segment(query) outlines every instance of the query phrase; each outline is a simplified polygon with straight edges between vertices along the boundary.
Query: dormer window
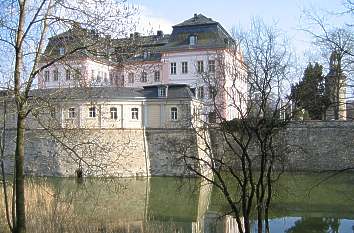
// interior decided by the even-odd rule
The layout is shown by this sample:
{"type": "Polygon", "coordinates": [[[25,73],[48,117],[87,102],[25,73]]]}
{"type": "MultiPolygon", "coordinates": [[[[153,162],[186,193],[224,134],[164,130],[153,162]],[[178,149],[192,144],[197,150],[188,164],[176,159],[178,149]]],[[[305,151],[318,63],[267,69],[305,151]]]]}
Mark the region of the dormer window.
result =
{"type": "Polygon", "coordinates": [[[196,45],[197,41],[197,36],[196,35],[193,35],[189,36],[189,45],[193,46],[196,45]]]}
{"type": "Polygon", "coordinates": [[[143,59],[147,59],[148,57],[148,52],[146,51],[144,51],[143,55],[143,59]]]}
{"type": "Polygon", "coordinates": [[[159,87],[158,90],[158,96],[161,97],[166,97],[166,87],[159,87]]]}
{"type": "Polygon", "coordinates": [[[61,47],[59,49],[59,53],[60,55],[64,55],[65,53],[65,48],[61,47]]]}

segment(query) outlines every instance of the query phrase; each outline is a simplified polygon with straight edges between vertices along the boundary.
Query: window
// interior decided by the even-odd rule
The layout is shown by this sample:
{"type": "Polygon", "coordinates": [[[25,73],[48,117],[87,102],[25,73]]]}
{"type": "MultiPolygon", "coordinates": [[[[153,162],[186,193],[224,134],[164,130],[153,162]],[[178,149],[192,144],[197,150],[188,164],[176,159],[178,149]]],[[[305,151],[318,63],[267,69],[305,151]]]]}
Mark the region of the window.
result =
{"type": "Polygon", "coordinates": [[[89,117],[92,118],[96,117],[96,107],[90,107],[89,110],[89,117]]]}
{"type": "Polygon", "coordinates": [[[131,108],[131,116],[133,120],[138,120],[138,112],[139,112],[138,108],[131,108]]]}
{"type": "Polygon", "coordinates": [[[154,80],[155,82],[159,82],[160,80],[160,71],[155,71],[154,74],[154,80]]]}
{"type": "Polygon", "coordinates": [[[198,87],[198,96],[196,96],[200,99],[203,99],[204,97],[204,87],[202,86],[200,87],[198,87]]]}
{"type": "Polygon", "coordinates": [[[111,72],[109,75],[110,83],[110,85],[113,85],[113,74],[111,72]]]}
{"type": "Polygon", "coordinates": [[[166,87],[159,87],[158,92],[158,96],[161,97],[166,97],[166,87]]]}
{"type": "Polygon", "coordinates": [[[171,74],[176,74],[176,62],[172,62],[171,65],[170,70],[171,74]]]}
{"type": "Polygon", "coordinates": [[[197,61],[197,72],[200,73],[204,72],[204,65],[203,61],[197,61]]]}
{"type": "Polygon", "coordinates": [[[91,81],[94,81],[95,79],[95,70],[91,70],[91,81]]]}
{"type": "Polygon", "coordinates": [[[98,71],[96,80],[98,84],[99,83],[100,83],[102,79],[102,72],[100,71],[98,71]]]}
{"type": "Polygon", "coordinates": [[[69,108],[68,113],[68,117],[71,118],[75,118],[76,116],[75,108],[71,107],[73,108],[69,108]]]}
{"type": "Polygon", "coordinates": [[[70,80],[71,78],[71,73],[70,69],[66,69],[66,80],[70,80]]]}
{"type": "Polygon", "coordinates": [[[118,119],[118,112],[116,107],[111,107],[110,110],[111,119],[115,119],[114,120],[118,119]]]}
{"type": "Polygon", "coordinates": [[[64,55],[65,53],[65,48],[61,47],[59,49],[59,53],[60,55],[64,55]]]}
{"type": "Polygon", "coordinates": [[[213,112],[209,112],[208,115],[208,119],[209,123],[216,123],[216,112],[212,111],[213,112]]]}
{"type": "Polygon", "coordinates": [[[208,71],[212,73],[215,73],[215,60],[209,60],[208,63],[208,71]]]}
{"type": "Polygon", "coordinates": [[[53,73],[53,79],[54,81],[58,81],[59,77],[59,73],[58,69],[55,69],[53,73]]]}
{"type": "Polygon", "coordinates": [[[44,80],[45,82],[49,82],[50,80],[50,72],[51,71],[47,70],[44,72],[44,80]]]}
{"type": "Polygon", "coordinates": [[[141,76],[141,80],[139,81],[143,82],[147,82],[147,73],[146,72],[142,72],[141,76]]]}
{"type": "Polygon", "coordinates": [[[178,118],[178,114],[177,107],[172,107],[171,110],[171,120],[177,120],[178,118]]]}
{"type": "Polygon", "coordinates": [[[188,63],[186,62],[182,62],[182,73],[184,74],[188,73],[188,63]]]}
{"type": "Polygon", "coordinates": [[[216,97],[217,91],[215,86],[209,86],[209,98],[211,99],[216,97]]]}
{"type": "Polygon", "coordinates": [[[189,45],[195,45],[197,42],[197,36],[193,35],[189,37],[189,45]]]}
{"type": "Polygon", "coordinates": [[[148,59],[150,57],[151,53],[147,51],[144,51],[143,54],[143,59],[148,59]]]}
{"type": "Polygon", "coordinates": [[[130,83],[134,83],[134,73],[129,73],[128,76],[128,82],[130,83]]]}
{"type": "Polygon", "coordinates": [[[104,83],[107,84],[108,83],[107,74],[108,73],[104,72],[104,83]]]}
{"type": "Polygon", "coordinates": [[[56,111],[55,107],[51,107],[53,108],[50,108],[50,114],[51,118],[55,118],[56,116],[56,111]]]}
{"type": "Polygon", "coordinates": [[[75,79],[78,80],[81,78],[81,71],[78,69],[76,69],[75,72],[75,79]]]}

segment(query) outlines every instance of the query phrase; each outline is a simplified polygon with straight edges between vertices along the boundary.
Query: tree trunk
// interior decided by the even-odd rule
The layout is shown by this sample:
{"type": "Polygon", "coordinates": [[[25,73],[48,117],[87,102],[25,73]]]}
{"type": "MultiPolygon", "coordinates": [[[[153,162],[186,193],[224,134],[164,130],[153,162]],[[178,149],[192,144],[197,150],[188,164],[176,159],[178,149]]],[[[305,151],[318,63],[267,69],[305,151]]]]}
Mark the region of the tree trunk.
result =
{"type": "Polygon", "coordinates": [[[16,210],[16,223],[14,229],[14,233],[25,233],[26,231],[25,211],[24,178],[24,153],[25,121],[25,117],[21,113],[21,108],[19,110],[17,121],[17,136],[16,140],[15,163],[15,167],[16,175],[15,173],[16,180],[15,178],[16,194],[16,204],[15,202],[16,210]]]}

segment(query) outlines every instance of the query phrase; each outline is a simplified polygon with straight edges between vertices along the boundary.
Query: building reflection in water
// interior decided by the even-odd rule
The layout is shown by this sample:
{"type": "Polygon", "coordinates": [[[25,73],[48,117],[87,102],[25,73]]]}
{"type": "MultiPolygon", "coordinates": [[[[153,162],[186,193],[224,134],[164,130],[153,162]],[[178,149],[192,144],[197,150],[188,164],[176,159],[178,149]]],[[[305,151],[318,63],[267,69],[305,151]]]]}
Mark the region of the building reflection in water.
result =
{"type": "MultiPolygon", "coordinates": [[[[193,179],[182,182],[175,178],[157,178],[129,179],[86,179],[81,183],[76,183],[75,179],[43,178],[36,178],[27,184],[27,200],[29,204],[27,209],[29,224],[28,229],[35,228],[37,232],[42,233],[38,229],[39,224],[45,225],[43,231],[60,226],[65,226],[67,231],[81,229],[77,232],[114,232],[139,233],[238,233],[238,226],[235,218],[230,215],[223,216],[218,209],[221,204],[216,199],[215,190],[208,184],[199,184],[199,180],[193,179]]],[[[280,216],[292,216],[287,212],[283,212],[279,215],[273,214],[271,222],[272,232],[286,233],[307,232],[303,229],[313,229],[317,232],[329,232],[338,233],[341,225],[340,218],[328,217],[296,217],[292,222],[281,228],[278,219],[285,218],[280,216]]],[[[348,220],[348,227],[354,225],[353,220],[348,220]]],[[[291,213],[295,216],[302,216],[301,214],[291,213]]],[[[0,227],[4,222],[0,218],[0,227]]]]}

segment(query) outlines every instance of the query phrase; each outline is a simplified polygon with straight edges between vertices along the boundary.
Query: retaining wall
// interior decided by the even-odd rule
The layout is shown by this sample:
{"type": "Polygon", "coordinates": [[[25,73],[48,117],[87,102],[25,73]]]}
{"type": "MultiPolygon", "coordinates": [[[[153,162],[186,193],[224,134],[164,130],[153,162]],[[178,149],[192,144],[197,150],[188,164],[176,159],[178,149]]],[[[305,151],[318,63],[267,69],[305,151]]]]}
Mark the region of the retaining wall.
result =
{"type": "MultiPolygon", "coordinates": [[[[204,159],[208,159],[201,149],[203,142],[192,129],[156,129],[152,130],[134,129],[105,129],[69,130],[58,130],[51,134],[44,130],[27,130],[26,134],[25,155],[25,173],[34,175],[57,176],[74,176],[76,169],[82,168],[85,175],[126,177],[133,176],[171,176],[190,175],[182,155],[197,156],[204,159]]],[[[318,170],[337,170],[354,166],[354,122],[335,121],[323,122],[312,121],[294,123],[290,124],[283,132],[282,140],[291,148],[286,155],[286,169],[311,171],[318,170]]],[[[5,161],[7,173],[13,173],[13,158],[14,150],[15,130],[7,130],[6,136],[5,161]]],[[[222,138],[214,135],[214,148],[220,148],[225,145],[222,138]]],[[[187,161],[188,165],[201,169],[204,168],[194,161],[187,161]]]]}

